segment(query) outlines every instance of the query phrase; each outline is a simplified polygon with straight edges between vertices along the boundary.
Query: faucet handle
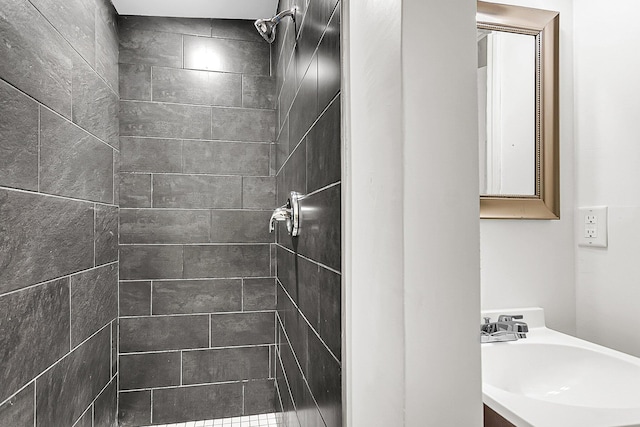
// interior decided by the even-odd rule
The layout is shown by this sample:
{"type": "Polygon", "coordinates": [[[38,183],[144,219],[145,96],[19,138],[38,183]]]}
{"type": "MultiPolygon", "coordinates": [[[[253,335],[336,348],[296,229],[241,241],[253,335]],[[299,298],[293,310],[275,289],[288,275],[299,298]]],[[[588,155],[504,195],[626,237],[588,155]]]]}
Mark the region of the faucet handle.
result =
{"type": "Polygon", "coordinates": [[[523,319],[523,315],[500,315],[498,318],[498,322],[508,322],[510,321],[523,319]]]}
{"type": "Polygon", "coordinates": [[[484,321],[484,324],[489,324],[491,319],[490,317],[483,317],[484,321]]]}

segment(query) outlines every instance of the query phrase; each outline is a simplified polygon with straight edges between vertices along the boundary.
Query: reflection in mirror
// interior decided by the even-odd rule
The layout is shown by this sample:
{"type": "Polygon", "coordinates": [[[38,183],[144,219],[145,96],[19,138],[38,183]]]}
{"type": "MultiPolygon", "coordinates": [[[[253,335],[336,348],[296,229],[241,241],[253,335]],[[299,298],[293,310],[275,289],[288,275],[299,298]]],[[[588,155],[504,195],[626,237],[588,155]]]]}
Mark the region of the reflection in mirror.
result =
{"type": "Polygon", "coordinates": [[[534,196],[536,190],[535,91],[535,37],[530,35],[478,29],[478,101],[479,123],[480,177],[480,195],[521,195],[534,196]]]}
{"type": "Polygon", "coordinates": [[[507,219],[558,219],[560,211],[559,182],[559,124],[558,109],[559,17],[557,12],[539,9],[477,1],[478,53],[478,89],[480,176],[480,218],[507,219]]]}

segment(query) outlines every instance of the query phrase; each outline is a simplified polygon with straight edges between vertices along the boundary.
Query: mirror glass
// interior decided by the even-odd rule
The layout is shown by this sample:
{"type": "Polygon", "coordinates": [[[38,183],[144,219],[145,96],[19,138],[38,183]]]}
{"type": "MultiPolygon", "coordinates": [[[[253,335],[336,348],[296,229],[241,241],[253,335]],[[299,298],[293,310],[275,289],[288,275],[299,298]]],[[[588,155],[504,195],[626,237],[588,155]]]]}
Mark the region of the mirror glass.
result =
{"type": "Polygon", "coordinates": [[[479,122],[480,195],[505,195],[536,196],[536,172],[535,71],[536,45],[534,36],[494,30],[478,29],[478,100],[479,122]]]}
{"type": "Polygon", "coordinates": [[[494,219],[559,219],[560,208],[559,165],[559,101],[558,97],[559,31],[559,17],[557,12],[532,8],[477,1],[478,80],[479,173],[480,217],[494,219]]]}

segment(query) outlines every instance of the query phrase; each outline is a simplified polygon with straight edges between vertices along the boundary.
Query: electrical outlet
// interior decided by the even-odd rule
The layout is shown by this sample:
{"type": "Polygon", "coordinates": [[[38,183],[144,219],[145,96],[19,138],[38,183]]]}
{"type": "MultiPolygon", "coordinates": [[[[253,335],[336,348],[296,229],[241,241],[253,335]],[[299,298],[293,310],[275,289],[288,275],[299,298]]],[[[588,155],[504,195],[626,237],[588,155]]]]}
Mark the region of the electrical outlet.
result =
{"type": "Polygon", "coordinates": [[[581,224],[581,229],[578,234],[578,245],[588,247],[607,247],[608,243],[607,238],[608,231],[607,210],[607,206],[600,206],[598,207],[591,207],[579,208],[578,224],[581,224]]]}

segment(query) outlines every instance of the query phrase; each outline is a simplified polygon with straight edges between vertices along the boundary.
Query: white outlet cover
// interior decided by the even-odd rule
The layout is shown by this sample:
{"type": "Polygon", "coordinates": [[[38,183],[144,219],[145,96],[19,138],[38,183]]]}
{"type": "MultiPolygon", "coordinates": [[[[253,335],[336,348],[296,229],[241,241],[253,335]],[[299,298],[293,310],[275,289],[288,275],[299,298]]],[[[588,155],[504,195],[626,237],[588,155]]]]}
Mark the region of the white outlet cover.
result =
{"type": "Polygon", "coordinates": [[[578,245],[584,247],[591,247],[606,248],[608,245],[608,221],[607,217],[608,211],[606,206],[595,206],[593,207],[582,207],[578,208],[578,216],[577,220],[579,229],[577,234],[578,240],[578,245]],[[595,236],[596,237],[588,237],[589,235],[593,235],[594,233],[588,233],[587,230],[595,230],[595,236]],[[595,217],[594,221],[588,220],[587,217],[591,218],[595,217]]]}

